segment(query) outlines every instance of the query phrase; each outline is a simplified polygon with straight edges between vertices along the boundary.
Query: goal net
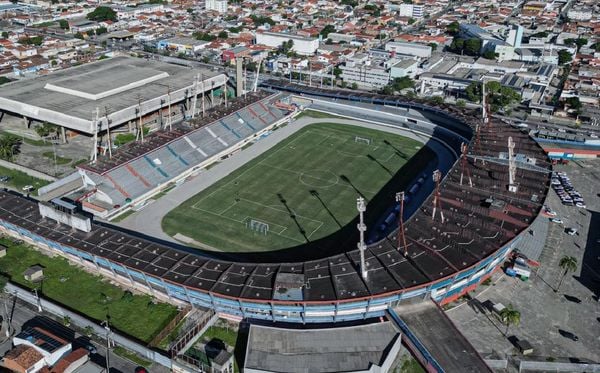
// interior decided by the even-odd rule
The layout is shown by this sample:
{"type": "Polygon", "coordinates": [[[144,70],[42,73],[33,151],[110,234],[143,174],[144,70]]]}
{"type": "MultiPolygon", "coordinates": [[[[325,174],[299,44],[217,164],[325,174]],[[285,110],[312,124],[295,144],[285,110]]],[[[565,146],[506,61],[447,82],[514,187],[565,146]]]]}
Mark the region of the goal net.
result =
{"type": "Polygon", "coordinates": [[[260,234],[267,235],[269,231],[269,224],[258,220],[252,219],[251,219],[246,222],[246,227],[251,230],[260,234]]]}
{"type": "Polygon", "coordinates": [[[369,145],[371,145],[372,139],[370,138],[363,137],[359,136],[355,136],[355,142],[358,143],[363,143],[369,145]]]}

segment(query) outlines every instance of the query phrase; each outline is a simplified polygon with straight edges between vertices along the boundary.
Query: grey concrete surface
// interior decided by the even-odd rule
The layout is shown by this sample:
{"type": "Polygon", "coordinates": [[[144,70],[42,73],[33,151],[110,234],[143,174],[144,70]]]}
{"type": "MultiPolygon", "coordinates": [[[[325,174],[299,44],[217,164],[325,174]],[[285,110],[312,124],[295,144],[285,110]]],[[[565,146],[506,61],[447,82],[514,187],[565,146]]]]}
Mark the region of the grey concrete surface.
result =
{"type": "MultiPolygon", "coordinates": [[[[266,138],[256,142],[254,145],[235,154],[208,170],[203,170],[188,181],[172,189],[164,196],[149,204],[140,211],[129,216],[116,225],[132,230],[149,235],[166,241],[177,242],[175,239],[163,232],[161,225],[162,219],[167,213],[187,200],[237,169],[243,165],[276,145],[297,131],[308,125],[317,123],[328,122],[355,125],[402,135],[423,143],[427,143],[430,139],[425,135],[409,131],[396,127],[389,127],[376,124],[347,119],[336,119],[332,118],[320,119],[308,117],[303,117],[273,132],[266,138]]],[[[447,148],[434,141],[429,143],[430,147],[439,154],[441,159],[448,160],[453,159],[447,148]]]]}
{"type": "MultiPolygon", "coordinates": [[[[600,280],[600,259],[597,240],[600,236],[599,226],[590,227],[591,214],[600,212],[600,199],[597,194],[600,190],[599,160],[595,160],[556,167],[558,171],[566,171],[574,186],[583,195],[587,205],[587,210],[562,205],[557,195],[550,190],[547,203],[565,221],[564,225],[550,223],[544,249],[540,257],[541,265],[527,282],[500,274],[496,283],[480,291],[476,299],[482,302],[489,300],[495,303],[511,304],[521,312],[521,324],[509,328],[508,335],[531,342],[538,360],[544,361],[548,358],[572,358],[600,362],[600,304],[597,297],[600,280]],[[558,292],[554,291],[563,272],[557,264],[564,255],[574,256],[578,261],[578,270],[568,274],[558,292]],[[579,341],[573,341],[561,335],[561,330],[571,332],[579,337],[579,341]],[[578,228],[578,235],[570,236],[565,233],[566,226],[578,228]]],[[[446,312],[476,348],[483,354],[495,353],[501,356],[510,355],[519,356],[514,346],[503,334],[505,327],[494,316],[468,304],[463,304],[446,312]]]]}

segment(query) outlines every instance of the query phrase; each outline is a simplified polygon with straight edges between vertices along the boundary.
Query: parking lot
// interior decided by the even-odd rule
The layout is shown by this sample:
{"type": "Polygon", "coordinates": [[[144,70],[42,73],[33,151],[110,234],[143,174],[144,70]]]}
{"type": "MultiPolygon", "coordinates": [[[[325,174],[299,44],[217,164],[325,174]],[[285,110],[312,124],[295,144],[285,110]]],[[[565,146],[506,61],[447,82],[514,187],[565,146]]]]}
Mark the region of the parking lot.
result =
{"type": "Polygon", "coordinates": [[[510,326],[507,339],[503,334],[505,328],[497,318],[470,303],[465,303],[446,312],[478,350],[485,355],[492,353],[502,358],[508,355],[519,355],[513,342],[524,339],[528,340],[534,348],[534,360],[549,361],[600,361],[600,304],[598,300],[600,280],[600,200],[600,161],[594,160],[557,166],[555,170],[567,173],[574,188],[581,193],[587,208],[563,205],[555,191],[550,190],[547,203],[563,223],[550,223],[546,240],[540,259],[540,266],[534,270],[528,282],[499,273],[494,278],[495,283],[483,289],[476,297],[479,302],[490,301],[494,303],[511,304],[521,313],[520,326],[510,326]],[[555,292],[563,272],[558,263],[564,255],[576,257],[577,261],[577,270],[566,275],[559,291],[555,292]],[[569,228],[577,229],[577,233],[571,235],[567,233],[569,228]],[[569,338],[569,332],[576,336],[576,341],[569,338]]]}

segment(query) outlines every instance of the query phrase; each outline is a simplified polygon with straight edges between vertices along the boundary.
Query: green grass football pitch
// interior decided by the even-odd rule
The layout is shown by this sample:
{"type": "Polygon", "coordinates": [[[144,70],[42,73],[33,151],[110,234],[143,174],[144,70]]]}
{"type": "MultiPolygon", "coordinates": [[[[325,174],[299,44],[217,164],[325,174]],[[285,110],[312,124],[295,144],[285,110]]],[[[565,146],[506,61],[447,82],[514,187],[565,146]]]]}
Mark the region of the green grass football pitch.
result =
{"type": "Polygon", "coordinates": [[[277,145],[171,211],[162,221],[164,231],[172,236],[179,233],[205,245],[225,252],[253,252],[270,251],[295,246],[324,237],[337,231],[357,216],[356,200],[360,192],[369,202],[400,169],[422,147],[421,143],[408,138],[380,131],[355,126],[326,123],[320,123],[305,127],[277,145]]]}

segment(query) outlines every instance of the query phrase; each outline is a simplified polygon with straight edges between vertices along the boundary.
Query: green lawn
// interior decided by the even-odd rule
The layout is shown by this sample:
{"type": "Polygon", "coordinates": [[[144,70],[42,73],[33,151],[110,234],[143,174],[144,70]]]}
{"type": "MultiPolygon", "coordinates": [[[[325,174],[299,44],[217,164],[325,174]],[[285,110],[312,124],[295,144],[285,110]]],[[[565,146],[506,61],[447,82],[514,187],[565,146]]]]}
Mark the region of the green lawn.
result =
{"type": "MultiPolygon", "coordinates": [[[[182,234],[204,244],[223,250],[235,252],[252,251],[267,251],[295,246],[324,237],[338,230],[357,216],[356,199],[360,192],[370,201],[380,190],[422,146],[419,142],[394,134],[353,126],[328,123],[321,123],[305,127],[273,148],[187,201],[169,213],[163,220],[162,225],[165,232],[171,235],[182,234]],[[370,144],[355,141],[357,136],[370,140],[370,144]],[[267,234],[259,229],[268,225],[267,234]]],[[[393,201],[384,201],[388,206],[393,201]]]]}
{"type": "Polygon", "coordinates": [[[57,155],[55,156],[53,151],[43,152],[42,154],[44,157],[49,159],[53,162],[54,162],[56,158],[56,164],[59,165],[64,165],[69,163],[73,160],[70,158],[62,157],[57,155]]]}
{"type": "Polygon", "coordinates": [[[139,355],[132,351],[130,351],[120,346],[116,346],[112,351],[117,355],[129,360],[140,366],[147,368],[149,368],[152,364],[152,362],[145,359],[139,356],[139,355]]]}
{"type": "Polygon", "coordinates": [[[45,296],[82,313],[93,319],[104,320],[109,313],[112,326],[118,330],[146,342],[150,341],[177,313],[176,307],[163,303],[153,303],[152,297],[145,295],[132,295],[115,286],[110,284],[101,277],[92,275],[74,266],[68,264],[66,259],[59,257],[51,258],[23,245],[14,245],[8,239],[0,238],[0,243],[9,247],[7,255],[0,259],[0,272],[7,274],[13,282],[32,289],[37,287],[45,296]],[[36,264],[42,265],[45,269],[43,282],[34,284],[24,279],[23,272],[29,267],[36,264]]]}
{"type": "Polygon", "coordinates": [[[50,183],[49,181],[44,180],[36,178],[17,170],[10,169],[0,166],[0,176],[7,176],[11,178],[7,183],[0,182],[0,187],[9,187],[21,191],[23,187],[27,185],[31,185],[38,189],[50,183]]]}
{"type": "Polygon", "coordinates": [[[210,342],[213,339],[218,339],[222,341],[226,344],[232,347],[236,347],[237,335],[237,330],[231,327],[228,328],[221,325],[214,325],[209,328],[202,336],[202,340],[206,343],[210,342]]]}

